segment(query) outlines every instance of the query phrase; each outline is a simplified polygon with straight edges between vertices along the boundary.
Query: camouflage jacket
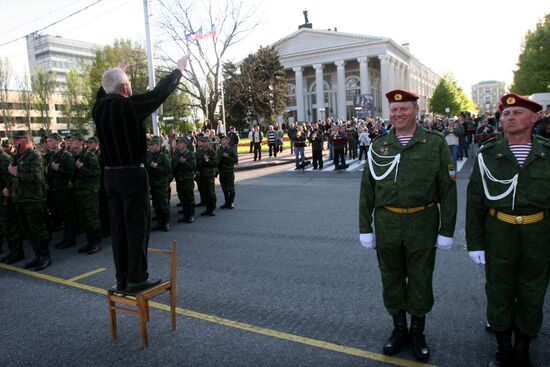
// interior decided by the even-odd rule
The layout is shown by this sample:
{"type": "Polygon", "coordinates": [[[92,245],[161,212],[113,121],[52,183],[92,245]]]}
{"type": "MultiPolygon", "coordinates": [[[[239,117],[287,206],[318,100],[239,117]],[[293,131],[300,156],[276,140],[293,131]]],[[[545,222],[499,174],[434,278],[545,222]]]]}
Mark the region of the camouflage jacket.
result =
{"type": "Polygon", "coordinates": [[[195,154],[197,167],[196,168],[199,176],[204,177],[211,177],[216,176],[217,173],[218,161],[216,153],[213,149],[204,150],[199,148],[195,154]],[[204,157],[206,155],[209,161],[206,161],[204,157]]]}
{"type": "MultiPolygon", "coordinates": [[[[397,138],[393,128],[387,135],[381,135],[374,140],[371,145],[374,160],[380,164],[386,164],[391,161],[390,157],[400,154],[400,163],[392,169],[384,179],[375,180],[367,162],[363,174],[360,192],[359,217],[360,233],[372,233],[373,212],[375,208],[386,206],[405,208],[417,207],[433,203],[438,203],[440,207],[440,223],[439,234],[448,237],[453,237],[455,226],[457,206],[456,172],[449,148],[443,136],[439,133],[428,130],[417,124],[415,133],[411,140],[406,146],[402,146],[397,138]]],[[[374,174],[380,177],[388,170],[390,166],[378,166],[372,163],[374,174]]]]}
{"type": "Polygon", "coordinates": [[[221,146],[217,152],[218,164],[219,172],[224,173],[234,172],[234,166],[237,161],[237,157],[235,151],[228,146],[221,146]]]}
{"type": "Polygon", "coordinates": [[[69,189],[69,182],[73,176],[75,169],[75,162],[73,156],[68,152],[61,149],[60,151],[50,156],[50,160],[48,163],[48,182],[50,189],[55,191],[69,189]],[[52,164],[59,164],[59,169],[56,171],[52,169],[52,164]]]}
{"type": "Polygon", "coordinates": [[[100,184],[100,170],[98,160],[96,156],[93,152],[83,150],[78,154],[74,154],[73,159],[74,157],[75,164],[78,159],[83,164],[80,169],[76,168],[73,178],[73,182],[76,194],[90,194],[99,192],[100,184]]]}
{"type": "Polygon", "coordinates": [[[146,161],[145,165],[149,176],[150,187],[167,187],[169,183],[169,177],[171,173],[171,165],[170,160],[165,152],[160,151],[153,153],[148,150],[146,157],[146,161]],[[156,168],[151,167],[151,162],[155,162],[158,164],[156,168]]]}
{"type": "Polygon", "coordinates": [[[45,180],[44,169],[45,163],[41,154],[35,150],[31,149],[28,149],[19,156],[17,166],[17,177],[13,177],[12,182],[12,198],[14,203],[29,202],[45,201],[45,180]]]}
{"type": "Polygon", "coordinates": [[[176,149],[173,154],[172,159],[172,171],[175,178],[178,181],[193,179],[195,174],[196,166],[195,154],[189,150],[187,150],[183,153],[176,149]],[[180,162],[181,157],[185,158],[185,162],[180,162]]]}

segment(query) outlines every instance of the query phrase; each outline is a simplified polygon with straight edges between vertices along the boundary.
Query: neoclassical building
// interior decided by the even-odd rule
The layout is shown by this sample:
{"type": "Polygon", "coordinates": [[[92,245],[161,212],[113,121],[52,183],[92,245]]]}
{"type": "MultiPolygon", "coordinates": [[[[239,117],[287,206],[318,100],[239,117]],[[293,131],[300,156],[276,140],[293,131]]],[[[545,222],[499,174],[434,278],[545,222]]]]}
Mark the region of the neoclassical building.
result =
{"type": "Polygon", "coordinates": [[[440,77],[411,54],[406,45],[400,45],[391,39],[387,38],[307,28],[302,28],[273,44],[279,51],[280,59],[286,71],[287,79],[286,91],[287,99],[287,115],[290,121],[315,121],[329,117],[349,119],[356,115],[353,99],[355,95],[372,95],[374,102],[374,114],[388,119],[388,104],[382,98],[387,91],[394,89],[405,89],[412,90],[420,96],[419,102],[421,113],[427,111],[427,100],[431,97],[440,77]]]}

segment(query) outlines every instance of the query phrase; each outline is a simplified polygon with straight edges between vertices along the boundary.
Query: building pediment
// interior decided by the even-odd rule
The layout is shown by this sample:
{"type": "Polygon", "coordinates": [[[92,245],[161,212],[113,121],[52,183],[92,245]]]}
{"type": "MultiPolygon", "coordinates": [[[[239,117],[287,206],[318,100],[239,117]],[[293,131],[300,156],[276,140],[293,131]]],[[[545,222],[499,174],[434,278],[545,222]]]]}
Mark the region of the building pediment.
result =
{"type": "Polygon", "coordinates": [[[273,45],[278,49],[280,57],[293,55],[301,53],[301,54],[329,49],[333,49],[341,47],[351,47],[359,45],[367,45],[370,43],[379,43],[389,40],[386,38],[362,35],[325,30],[320,30],[303,28],[283,38],[273,45]]]}

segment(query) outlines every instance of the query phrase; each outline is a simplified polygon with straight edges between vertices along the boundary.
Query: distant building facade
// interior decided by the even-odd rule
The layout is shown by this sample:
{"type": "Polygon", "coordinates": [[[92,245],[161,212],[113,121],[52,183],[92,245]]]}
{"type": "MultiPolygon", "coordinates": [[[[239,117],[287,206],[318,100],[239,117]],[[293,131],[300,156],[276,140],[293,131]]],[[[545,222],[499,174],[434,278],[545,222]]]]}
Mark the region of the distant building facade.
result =
{"type": "Polygon", "coordinates": [[[472,86],[471,95],[472,93],[472,100],[477,106],[479,113],[488,114],[493,114],[498,111],[498,105],[502,96],[506,94],[506,83],[504,82],[491,80],[489,81],[482,81],[472,86]]]}
{"type": "MultiPolygon", "coordinates": [[[[8,90],[6,105],[1,105],[0,122],[0,138],[10,137],[16,131],[28,131],[27,112],[24,108],[19,99],[20,91],[14,90],[8,90]]],[[[65,108],[61,92],[55,92],[52,96],[51,100],[48,106],[49,122],[49,128],[50,132],[56,132],[65,135],[68,131],[68,121],[63,112],[65,108]]],[[[44,135],[46,131],[46,125],[37,106],[33,105],[30,112],[30,125],[32,133],[36,141],[40,135],[44,135]]],[[[86,128],[86,133],[90,133],[92,129],[91,123],[86,128]]]]}
{"type": "Polygon", "coordinates": [[[66,76],[72,66],[81,74],[82,74],[86,66],[90,65],[95,60],[95,53],[101,46],[96,44],[63,38],[58,36],[42,35],[33,33],[26,36],[27,49],[29,66],[31,73],[36,68],[44,68],[47,72],[55,73],[58,89],[62,90],[66,85],[66,76]]]}
{"type": "Polygon", "coordinates": [[[286,115],[289,121],[304,121],[313,122],[331,117],[346,120],[356,116],[355,95],[370,95],[373,102],[373,115],[389,119],[389,107],[384,97],[385,93],[393,89],[405,89],[413,91],[420,96],[419,103],[421,114],[429,112],[427,102],[432,96],[440,77],[411,54],[407,46],[398,44],[390,38],[377,37],[326,30],[321,30],[304,27],[273,44],[279,52],[280,59],[285,69],[287,82],[286,89],[287,110],[286,115]]]}

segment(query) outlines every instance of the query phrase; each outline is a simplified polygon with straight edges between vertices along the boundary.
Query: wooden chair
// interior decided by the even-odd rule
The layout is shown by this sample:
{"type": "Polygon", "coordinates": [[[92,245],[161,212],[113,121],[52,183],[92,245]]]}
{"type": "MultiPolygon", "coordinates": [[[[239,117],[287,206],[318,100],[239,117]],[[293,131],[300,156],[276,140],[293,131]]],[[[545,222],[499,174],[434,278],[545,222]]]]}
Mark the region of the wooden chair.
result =
{"type": "Polygon", "coordinates": [[[169,290],[170,296],[171,330],[176,330],[176,314],[175,310],[176,306],[176,254],[176,241],[171,242],[171,250],[167,250],[154,248],[149,248],[148,252],[152,253],[171,254],[171,260],[169,280],[162,282],[155,286],[140,292],[133,293],[111,289],[107,292],[111,331],[113,340],[117,340],[117,330],[116,311],[120,311],[132,314],[137,315],[139,319],[142,338],[144,347],[149,347],[147,328],[147,323],[150,319],[149,308],[149,300],[154,297],[169,290]],[[136,308],[132,309],[125,307],[117,306],[118,303],[136,308]]]}

